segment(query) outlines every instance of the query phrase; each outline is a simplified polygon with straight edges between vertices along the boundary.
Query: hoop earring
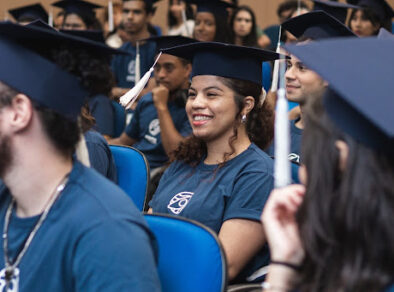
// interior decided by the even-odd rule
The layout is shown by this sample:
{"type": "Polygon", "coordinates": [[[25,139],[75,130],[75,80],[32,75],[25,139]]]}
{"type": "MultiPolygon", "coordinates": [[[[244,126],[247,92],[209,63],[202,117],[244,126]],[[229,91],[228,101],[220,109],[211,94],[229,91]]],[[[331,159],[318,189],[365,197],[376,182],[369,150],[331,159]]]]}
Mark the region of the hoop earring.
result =
{"type": "Polygon", "coordinates": [[[247,119],[245,114],[243,114],[241,118],[241,123],[244,123],[242,124],[246,123],[246,121],[247,119]]]}

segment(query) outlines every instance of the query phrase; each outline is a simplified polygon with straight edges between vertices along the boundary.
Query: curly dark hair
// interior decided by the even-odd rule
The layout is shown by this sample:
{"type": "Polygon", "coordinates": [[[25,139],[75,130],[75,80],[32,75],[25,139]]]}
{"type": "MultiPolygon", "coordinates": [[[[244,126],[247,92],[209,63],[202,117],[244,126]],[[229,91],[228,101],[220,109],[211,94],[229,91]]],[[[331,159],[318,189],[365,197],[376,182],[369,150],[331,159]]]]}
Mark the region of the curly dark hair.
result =
{"type": "MultiPolygon", "coordinates": [[[[39,118],[44,128],[45,132],[54,145],[64,157],[71,157],[75,150],[79,137],[80,131],[77,122],[68,119],[50,109],[44,107],[33,101],[31,102],[38,113],[39,118]]],[[[19,92],[6,84],[0,81],[0,106],[2,107],[11,105],[13,99],[19,92]]]]}
{"type": "Polygon", "coordinates": [[[231,37],[232,43],[236,43],[235,42],[234,21],[238,13],[242,11],[245,11],[249,13],[252,19],[252,25],[251,30],[249,34],[243,38],[242,43],[243,46],[257,47],[258,46],[257,41],[257,27],[255,15],[253,11],[249,6],[243,5],[244,6],[239,6],[233,13],[230,20],[231,37]]]}
{"type": "Polygon", "coordinates": [[[84,13],[80,12],[80,13],[70,12],[68,12],[64,13],[64,15],[62,27],[68,15],[74,14],[78,16],[84,23],[89,30],[102,30],[102,26],[98,19],[96,18],[95,13],[84,13]]]}
{"type": "Polygon", "coordinates": [[[392,280],[392,273],[394,269],[394,234],[392,230],[394,223],[394,159],[392,154],[382,153],[366,147],[341,131],[333,124],[323,109],[320,102],[316,99],[311,110],[306,110],[302,150],[303,159],[308,175],[305,198],[298,211],[296,218],[299,225],[302,243],[305,249],[306,256],[302,266],[300,291],[313,292],[345,291],[372,292],[382,291],[392,280]],[[338,140],[344,141],[349,147],[346,169],[342,171],[339,166],[339,152],[335,145],[338,140]]]}
{"type": "MultiPolygon", "coordinates": [[[[255,100],[255,104],[253,108],[250,112],[246,124],[246,129],[249,139],[259,147],[259,148],[264,149],[271,143],[273,137],[274,131],[273,123],[274,119],[274,114],[271,106],[266,101],[262,106],[260,103],[260,98],[262,91],[261,86],[253,82],[230,78],[218,77],[223,84],[234,91],[234,99],[238,109],[238,111],[235,117],[235,122],[233,130],[233,135],[229,138],[229,142],[232,152],[224,154],[224,161],[220,165],[221,168],[229,158],[235,151],[232,143],[238,138],[238,133],[237,129],[241,121],[241,112],[244,106],[244,98],[247,96],[252,96],[255,100]]],[[[196,166],[207,153],[206,145],[204,141],[192,135],[182,142],[176,150],[171,154],[171,160],[180,160],[192,166],[196,166]]]]}

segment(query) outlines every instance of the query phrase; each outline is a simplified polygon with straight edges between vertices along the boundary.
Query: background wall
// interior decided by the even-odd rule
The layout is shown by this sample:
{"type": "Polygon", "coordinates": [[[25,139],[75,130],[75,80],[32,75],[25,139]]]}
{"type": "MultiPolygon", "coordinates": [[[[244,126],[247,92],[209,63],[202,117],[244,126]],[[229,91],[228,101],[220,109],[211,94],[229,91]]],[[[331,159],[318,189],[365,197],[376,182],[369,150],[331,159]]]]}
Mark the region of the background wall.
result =
{"type": "MultiPolygon", "coordinates": [[[[259,26],[263,28],[267,26],[272,24],[276,24],[278,21],[276,14],[276,10],[279,3],[283,2],[285,0],[239,0],[240,4],[244,4],[248,5],[254,9],[258,22],[259,26]]],[[[50,7],[50,3],[56,2],[53,0],[0,0],[0,19],[10,18],[12,17],[7,14],[7,10],[13,8],[25,5],[39,2],[43,4],[47,10],[53,9],[56,14],[57,10],[50,7]]],[[[157,5],[158,9],[152,22],[162,27],[165,32],[166,29],[168,0],[161,0],[157,5]]],[[[107,5],[108,0],[88,0],[88,1],[102,5],[107,5]]],[[[394,0],[385,0],[393,7],[394,7],[394,0]]],[[[312,2],[308,0],[303,1],[310,3],[312,2]]],[[[345,2],[345,0],[340,0],[340,2],[345,2]]],[[[120,0],[113,0],[114,2],[120,0]]]]}

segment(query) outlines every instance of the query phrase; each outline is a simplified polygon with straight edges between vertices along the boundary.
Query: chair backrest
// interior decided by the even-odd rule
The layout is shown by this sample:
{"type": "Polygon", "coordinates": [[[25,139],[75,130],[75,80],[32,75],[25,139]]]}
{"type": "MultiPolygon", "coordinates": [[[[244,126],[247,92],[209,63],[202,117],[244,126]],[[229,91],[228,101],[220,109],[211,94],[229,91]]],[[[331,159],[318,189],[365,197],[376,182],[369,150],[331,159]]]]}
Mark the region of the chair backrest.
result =
{"type": "Polygon", "coordinates": [[[119,103],[115,101],[111,101],[113,109],[114,115],[114,138],[119,137],[122,133],[124,130],[126,123],[126,113],[124,109],[119,103]]]}
{"type": "Polygon", "coordinates": [[[161,282],[163,292],[202,292],[218,292],[225,291],[227,284],[227,268],[223,249],[215,233],[203,225],[195,221],[183,218],[166,215],[146,214],[145,218],[158,243],[158,271],[161,282]]]}
{"type": "Polygon", "coordinates": [[[149,168],[148,163],[144,155],[138,150],[131,147],[125,146],[109,145],[114,158],[117,171],[117,177],[118,185],[129,195],[139,210],[143,211],[147,193],[149,177],[149,168]]]}

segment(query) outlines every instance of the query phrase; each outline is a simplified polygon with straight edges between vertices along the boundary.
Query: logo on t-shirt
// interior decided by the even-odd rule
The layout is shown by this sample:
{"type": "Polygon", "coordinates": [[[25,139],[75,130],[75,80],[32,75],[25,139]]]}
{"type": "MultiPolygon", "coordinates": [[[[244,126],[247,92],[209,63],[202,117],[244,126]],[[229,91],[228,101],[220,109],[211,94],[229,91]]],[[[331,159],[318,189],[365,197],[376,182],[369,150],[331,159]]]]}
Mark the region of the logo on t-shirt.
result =
{"type": "MultiPolygon", "coordinates": [[[[18,268],[15,268],[11,279],[10,280],[8,289],[6,289],[7,292],[18,292],[19,290],[19,276],[20,272],[18,268]]],[[[0,272],[0,291],[5,291],[5,289],[7,285],[7,283],[5,277],[5,268],[3,268],[0,272]]]]}
{"type": "Polygon", "coordinates": [[[135,80],[135,61],[134,59],[130,61],[128,65],[128,70],[127,74],[126,79],[128,82],[134,82],[135,80]]]}
{"type": "Polygon", "coordinates": [[[181,192],[177,194],[170,200],[170,201],[167,207],[171,212],[177,215],[180,214],[189,202],[192,197],[195,194],[192,192],[181,192]]]}
{"type": "Polygon", "coordinates": [[[155,136],[159,134],[160,132],[160,127],[159,120],[157,119],[155,119],[151,121],[149,125],[149,133],[153,136],[155,136]]]}

